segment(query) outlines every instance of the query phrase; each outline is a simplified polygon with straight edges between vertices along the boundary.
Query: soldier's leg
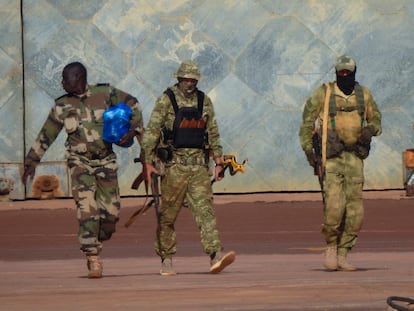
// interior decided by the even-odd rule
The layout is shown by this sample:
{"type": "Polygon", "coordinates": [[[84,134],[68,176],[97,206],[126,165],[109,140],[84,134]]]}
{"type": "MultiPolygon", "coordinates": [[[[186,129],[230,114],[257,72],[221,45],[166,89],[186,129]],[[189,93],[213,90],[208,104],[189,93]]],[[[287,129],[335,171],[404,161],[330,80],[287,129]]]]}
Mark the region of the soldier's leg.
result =
{"type": "Polygon", "coordinates": [[[188,186],[188,190],[186,198],[196,223],[199,229],[201,243],[206,254],[212,254],[221,251],[222,247],[219,235],[213,203],[213,196],[210,178],[208,174],[208,168],[203,166],[191,166],[192,172],[188,186]]]}
{"type": "Polygon", "coordinates": [[[338,244],[338,255],[345,256],[350,249],[356,244],[357,238],[362,226],[364,214],[362,194],[364,178],[363,173],[363,161],[353,154],[349,154],[347,161],[345,176],[346,176],[344,183],[344,191],[346,198],[345,213],[345,217],[343,225],[343,231],[338,244]]]}
{"type": "Polygon", "coordinates": [[[103,166],[95,169],[96,181],[96,200],[100,218],[100,222],[98,240],[101,242],[110,239],[112,235],[116,230],[116,224],[119,219],[120,205],[120,197],[117,173],[118,169],[118,166],[114,158],[105,162],[103,166]]]}
{"type": "Polygon", "coordinates": [[[330,246],[337,245],[341,232],[341,225],[345,210],[345,195],[343,189],[344,177],[342,169],[344,168],[340,157],[327,160],[324,184],[325,196],[324,216],[322,228],[322,234],[324,235],[327,245],[330,246]]]}
{"type": "Polygon", "coordinates": [[[103,269],[99,254],[102,248],[102,244],[99,240],[99,226],[100,228],[99,213],[95,199],[95,186],[96,184],[93,170],[78,159],[72,159],[68,161],[71,174],[72,194],[77,206],[77,217],[79,222],[78,239],[81,245],[81,250],[85,253],[87,260],[88,278],[101,278],[103,269]]]}
{"type": "Polygon", "coordinates": [[[203,166],[194,166],[192,168],[193,172],[190,179],[186,198],[196,223],[200,231],[200,239],[205,253],[209,255],[210,263],[210,273],[220,273],[224,268],[233,263],[237,254],[233,251],[225,253],[221,250],[223,250],[219,235],[213,202],[213,196],[210,178],[208,172],[208,168],[203,166]]]}
{"type": "Polygon", "coordinates": [[[157,227],[156,238],[154,245],[156,253],[161,257],[161,259],[169,258],[176,253],[176,234],[174,225],[183,203],[187,186],[187,174],[185,170],[186,167],[182,165],[175,165],[166,168],[166,172],[161,181],[161,192],[162,196],[161,205],[159,209],[159,222],[157,227]]]}
{"type": "Polygon", "coordinates": [[[102,244],[99,240],[100,216],[95,199],[96,185],[95,177],[91,169],[86,165],[80,161],[69,161],[69,165],[71,173],[71,184],[73,197],[77,206],[77,218],[79,222],[78,239],[81,246],[81,250],[85,253],[93,255],[98,255],[102,248],[102,244]]]}
{"type": "Polygon", "coordinates": [[[338,266],[337,247],[338,241],[341,234],[341,227],[345,206],[345,197],[343,191],[343,185],[344,177],[342,171],[342,159],[340,157],[327,160],[324,184],[325,194],[324,219],[322,227],[322,234],[324,235],[327,246],[325,253],[324,267],[329,270],[337,270],[338,266]]]}

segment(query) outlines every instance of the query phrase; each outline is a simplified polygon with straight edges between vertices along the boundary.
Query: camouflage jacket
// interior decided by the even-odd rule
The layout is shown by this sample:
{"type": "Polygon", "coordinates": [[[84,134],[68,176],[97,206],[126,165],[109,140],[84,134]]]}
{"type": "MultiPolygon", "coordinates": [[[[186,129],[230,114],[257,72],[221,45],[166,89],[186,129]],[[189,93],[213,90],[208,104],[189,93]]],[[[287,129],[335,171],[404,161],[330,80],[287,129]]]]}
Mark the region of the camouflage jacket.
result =
{"type": "MultiPolygon", "coordinates": [[[[358,139],[361,133],[362,126],[367,126],[369,125],[373,127],[376,135],[380,135],[382,131],[381,124],[381,114],[371,93],[367,87],[361,86],[363,91],[365,110],[365,117],[361,125],[361,118],[357,109],[352,109],[357,106],[357,100],[355,90],[347,97],[338,87],[335,82],[328,83],[335,96],[335,102],[337,109],[335,117],[335,129],[340,139],[346,144],[354,144],[358,139]]],[[[302,149],[306,152],[312,151],[312,137],[316,121],[316,127],[322,127],[326,89],[324,84],[314,91],[312,95],[306,101],[302,117],[302,123],[300,127],[299,136],[302,149]]],[[[328,129],[332,129],[331,121],[328,120],[328,129]]]]}
{"type": "MultiPolygon", "coordinates": [[[[145,162],[148,163],[154,162],[155,150],[160,140],[161,130],[164,126],[172,130],[175,117],[175,113],[171,102],[169,98],[165,93],[158,98],[156,102],[143,137],[142,146],[145,156],[145,162]]],[[[221,157],[223,153],[220,139],[218,127],[211,99],[206,95],[204,99],[202,117],[206,124],[206,129],[208,133],[208,144],[213,153],[213,157],[221,157]]],[[[174,92],[179,109],[181,107],[196,107],[198,105],[196,91],[191,98],[185,97],[176,85],[169,88],[174,92]]],[[[204,157],[204,152],[202,149],[188,148],[181,148],[173,151],[176,156],[190,157],[204,157]]]]}
{"type": "Polygon", "coordinates": [[[55,140],[62,129],[65,128],[67,135],[67,139],[65,144],[66,148],[69,153],[83,155],[87,157],[95,154],[98,158],[112,153],[112,144],[102,141],[103,123],[103,114],[106,109],[113,105],[122,102],[130,106],[133,112],[130,123],[132,128],[141,134],[143,130],[142,110],[140,105],[136,98],[122,91],[107,84],[99,84],[97,85],[89,85],[86,96],[81,97],[66,94],[57,99],[39,133],[36,140],[27,155],[25,161],[26,166],[38,163],[48,148],[55,140]]]}

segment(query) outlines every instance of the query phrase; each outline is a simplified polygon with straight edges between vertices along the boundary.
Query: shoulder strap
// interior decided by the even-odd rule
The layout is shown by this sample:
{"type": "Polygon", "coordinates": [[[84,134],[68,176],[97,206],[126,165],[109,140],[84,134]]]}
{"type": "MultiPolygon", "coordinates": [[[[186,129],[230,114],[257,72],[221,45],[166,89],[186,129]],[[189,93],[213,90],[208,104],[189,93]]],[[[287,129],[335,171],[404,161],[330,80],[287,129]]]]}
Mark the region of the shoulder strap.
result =
{"type": "Polygon", "coordinates": [[[326,89],[324,104],[323,122],[322,129],[322,170],[326,169],[325,168],[326,162],[327,140],[327,134],[328,114],[330,102],[330,99],[333,92],[331,92],[331,87],[329,83],[325,83],[326,89]]]}
{"type": "MultiPolygon", "coordinates": [[[[361,117],[361,125],[363,125],[365,117],[365,111],[364,96],[362,87],[360,86],[358,82],[356,82],[354,88],[355,94],[357,101],[357,106],[358,112],[361,117]]],[[[337,110],[335,98],[335,94],[332,92],[330,96],[329,103],[329,115],[331,119],[331,125],[334,130],[335,127],[335,118],[337,110]]]]}
{"type": "Polygon", "coordinates": [[[203,105],[205,95],[202,91],[198,90],[197,89],[198,106],[198,111],[199,117],[200,119],[202,115],[203,105]]]}
{"type": "Polygon", "coordinates": [[[174,94],[172,90],[169,88],[167,88],[164,92],[169,98],[173,106],[175,114],[176,112],[177,114],[178,109],[178,105],[174,94]]]}
{"type": "MultiPolygon", "coordinates": [[[[334,130],[336,126],[335,122],[335,118],[337,110],[335,96],[334,92],[330,91],[329,94],[330,94],[329,99],[329,114],[331,122],[331,126],[334,130]]],[[[329,89],[331,90],[331,86],[330,84],[326,84],[329,89]]]]}
{"type": "Polygon", "coordinates": [[[360,86],[358,82],[357,81],[354,88],[356,97],[357,98],[358,112],[361,118],[361,126],[363,125],[365,118],[365,107],[363,90],[361,86],[360,86]]]}
{"type": "MultiPolygon", "coordinates": [[[[203,91],[197,90],[197,95],[198,105],[197,109],[198,111],[199,117],[201,117],[203,108],[204,99],[205,95],[203,91]]],[[[172,90],[169,88],[167,88],[164,92],[169,98],[173,106],[175,114],[178,110],[178,105],[174,94],[172,90]]]]}

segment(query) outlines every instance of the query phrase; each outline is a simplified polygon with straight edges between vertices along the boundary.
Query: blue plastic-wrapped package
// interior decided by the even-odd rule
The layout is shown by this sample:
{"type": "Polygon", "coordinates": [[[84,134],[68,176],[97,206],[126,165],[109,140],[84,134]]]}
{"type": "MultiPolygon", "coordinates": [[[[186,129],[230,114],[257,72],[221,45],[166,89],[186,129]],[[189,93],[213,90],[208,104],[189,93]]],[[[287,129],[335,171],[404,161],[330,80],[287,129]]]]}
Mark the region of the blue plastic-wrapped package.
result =
{"type": "MultiPolygon", "coordinates": [[[[112,106],[106,110],[103,114],[104,125],[103,126],[103,139],[104,141],[117,144],[124,135],[129,131],[130,127],[130,119],[132,115],[132,111],[130,107],[124,103],[121,102],[116,105],[112,106]]],[[[130,147],[133,143],[132,139],[130,145],[123,145],[123,147],[130,147]]]]}

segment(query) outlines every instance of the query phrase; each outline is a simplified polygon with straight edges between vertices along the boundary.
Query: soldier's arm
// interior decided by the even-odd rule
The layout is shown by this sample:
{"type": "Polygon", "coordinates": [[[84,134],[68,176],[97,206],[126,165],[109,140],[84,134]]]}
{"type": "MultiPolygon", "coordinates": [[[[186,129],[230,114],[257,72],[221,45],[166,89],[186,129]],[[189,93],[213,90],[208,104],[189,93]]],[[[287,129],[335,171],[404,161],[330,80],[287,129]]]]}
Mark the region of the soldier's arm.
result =
{"type": "Polygon", "coordinates": [[[25,185],[28,178],[33,178],[35,171],[36,166],[40,163],[40,161],[44,154],[51,145],[53,143],[63,127],[63,122],[58,119],[55,107],[54,106],[51,110],[36,139],[26,156],[24,160],[24,171],[22,177],[22,181],[25,185]]]}
{"type": "Polygon", "coordinates": [[[381,114],[373,97],[370,91],[367,88],[368,96],[366,107],[367,110],[366,113],[367,126],[371,126],[374,130],[374,135],[377,136],[381,134],[382,133],[381,118],[381,114]]]}
{"type": "Polygon", "coordinates": [[[313,94],[306,100],[304,108],[302,115],[302,123],[299,130],[299,136],[302,149],[306,152],[311,152],[313,147],[312,140],[313,131],[315,127],[315,122],[322,108],[324,100],[325,92],[325,87],[321,86],[313,92],[313,94]]]}
{"type": "Polygon", "coordinates": [[[39,133],[35,141],[27,155],[24,163],[32,164],[32,163],[36,165],[40,161],[44,154],[47,150],[52,144],[55,140],[63,127],[63,122],[58,117],[55,107],[53,107],[50,112],[39,133]]]}
{"type": "Polygon", "coordinates": [[[208,115],[207,126],[209,145],[213,153],[213,158],[215,158],[215,162],[217,163],[217,158],[221,158],[223,154],[222,146],[221,144],[219,130],[217,122],[213,105],[210,98],[206,96],[205,103],[206,108],[208,115]]]}
{"type": "Polygon", "coordinates": [[[166,94],[162,94],[156,101],[146,128],[145,129],[141,145],[144,152],[145,163],[153,163],[155,154],[155,149],[159,141],[162,127],[165,126],[167,115],[169,109],[168,108],[171,104],[166,94]]]}
{"type": "Polygon", "coordinates": [[[132,114],[130,122],[130,133],[127,133],[128,138],[123,139],[127,141],[135,136],[136,136],[139,143],[141,143],[144,129],[142,111],[142,107],[137,98],[123,91],[116,88],[111,87],[110,92],[110,99],[113,106],[121,102],[122,102],[129,106],[132,110],[132,114]]]}

